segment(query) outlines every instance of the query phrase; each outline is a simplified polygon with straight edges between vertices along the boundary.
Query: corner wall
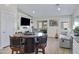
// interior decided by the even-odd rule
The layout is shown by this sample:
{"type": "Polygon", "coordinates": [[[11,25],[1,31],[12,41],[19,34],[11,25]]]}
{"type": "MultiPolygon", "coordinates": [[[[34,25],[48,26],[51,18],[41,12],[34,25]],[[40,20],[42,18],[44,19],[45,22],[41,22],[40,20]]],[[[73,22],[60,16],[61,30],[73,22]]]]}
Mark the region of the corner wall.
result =
{"type": "Polygon", "coordinates": [[[12,35],[15,31],[15,24],[17,17],[17,6],[12,4],[13,5],[9,5],[7,6],[6,4],[2,4],[1,6],[0,4],[0,48],[2,48],[6,46],[10,45],[10,41],[9,38],[10,40],[9,35],[12,35]]]}

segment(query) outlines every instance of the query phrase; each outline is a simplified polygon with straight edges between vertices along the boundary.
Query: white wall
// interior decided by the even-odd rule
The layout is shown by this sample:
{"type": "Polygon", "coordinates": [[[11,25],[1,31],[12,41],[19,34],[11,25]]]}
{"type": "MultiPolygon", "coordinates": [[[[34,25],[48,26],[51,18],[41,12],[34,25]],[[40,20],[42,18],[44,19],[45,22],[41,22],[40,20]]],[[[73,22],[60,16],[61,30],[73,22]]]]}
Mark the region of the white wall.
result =
{"type": "Polygon", "coordinates": [[[67,22],[68,24],[68,31],[69,33],[72,29],[72,19],[73,21],[72,16],[63,16],[59,18],[59,30],[60,34],[63,30],[61,27],[61,22],[67,22]]]}
{"type": "Polygon", "coordinates": [[[54,20],[57,21],[58,24],[58,18],[57,17],[53,17],[48,19],[48,27],[47,31],[48,33],[48,37],[55,37],[56,35],[57,32],[58,34],[58,26],[60,25],[55,26],[51,26],[49,25],[50,21],[49,23],[50,20],[54,20]]]}
{"type": "Polygon", "coordinates": [[[16,26],[15,28],[16,24],[15,26],[16,22],[15,24],[17,17],[17,6],[15,5],[0,5],[0,19],[1,23],[0,24],[1,25],[0,28],[1,30],[0,35],[1,33],[0,38],[1,36],[0,41],[0,48],[4,47],[10,44],[9,35],[13,34],[15,31],[16,26]]]}
{"type": "Polygon", "coordinates": [[[73,25],[74,25],[73,28],[74,30],[75,26],[79,26],[78,23],[79,25],[79,5],[77,5],[77,8],[74,14],[73,15],[73,22],[74,20],[73,25]]]}
{"type": "MultiPolygon", "coordinates": [[[[3,13],[7,13],[7,15],[10,14],[14,17],[14,28],[17,28],[15,27],[16,25],[15,26],[16,22],[15,24],[17,17],[17,5],[0,5],[0,11],[1,9],[0,13],[1,11],[1,17],[3,13]]],[[[8,20],[8,25],[10,23],[8,20]]],[[[5,15],[4,14],[4,16],[5,16],[5,15]]],[[[10,19],[9,18],[9,20],[10,20],[10,19]]],[[[5,20],[4,21],[5,23],[5,20]]],[[[15,30],[14,31],[15,33],[15,30]]]]}
{"type": "MultiPolygon", "coordinates": [[[[1,19],[0,21],[0,48],[1,46],[1,19]]],[[[0,20],[1,18],[1,13],[0,15],[0,20]]]]}
{"type": "Polygon", "coordinates": [[[79,16],[79,5],[77,5],[75,11],[73,15],[73,17],[75,17],[79,16]]]}

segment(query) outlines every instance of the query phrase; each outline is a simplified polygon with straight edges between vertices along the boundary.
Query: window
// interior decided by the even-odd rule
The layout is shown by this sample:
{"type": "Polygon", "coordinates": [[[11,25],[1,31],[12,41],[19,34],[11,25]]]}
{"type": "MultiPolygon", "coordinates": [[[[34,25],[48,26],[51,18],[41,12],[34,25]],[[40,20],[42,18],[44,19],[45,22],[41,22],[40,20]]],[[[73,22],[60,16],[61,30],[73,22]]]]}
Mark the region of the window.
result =
{"type": "Polygon", "coordinates": [[[38,28],[39,30],[46,29],[47,29],[47,21],[39,21],[37,22],[38,28]]]}
{"type": "Polygon", "coordinates": [[[61,28],[64,30],[68,30],[69,26],[69,23],[67,22],[61,22],[61,28]]]}

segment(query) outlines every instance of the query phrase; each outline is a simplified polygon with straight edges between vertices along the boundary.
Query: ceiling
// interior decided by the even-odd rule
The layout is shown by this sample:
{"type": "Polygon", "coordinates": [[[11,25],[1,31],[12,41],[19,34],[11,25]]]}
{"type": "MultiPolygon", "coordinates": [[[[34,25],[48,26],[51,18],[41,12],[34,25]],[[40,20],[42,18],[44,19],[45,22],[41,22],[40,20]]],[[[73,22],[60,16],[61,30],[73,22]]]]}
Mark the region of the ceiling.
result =
{"type": "Polygon", "coordinates": [[[72,15],[75,11],[77,7],[77,5],[75,4],[59,4],[61,5],[55,4],[19,4],[18,7],[19,10],[34,17],[50,17],[54,16],[67,15],[72,15]],[[59,12],[58,9],[58,8],[60,8],[59,12]]]}

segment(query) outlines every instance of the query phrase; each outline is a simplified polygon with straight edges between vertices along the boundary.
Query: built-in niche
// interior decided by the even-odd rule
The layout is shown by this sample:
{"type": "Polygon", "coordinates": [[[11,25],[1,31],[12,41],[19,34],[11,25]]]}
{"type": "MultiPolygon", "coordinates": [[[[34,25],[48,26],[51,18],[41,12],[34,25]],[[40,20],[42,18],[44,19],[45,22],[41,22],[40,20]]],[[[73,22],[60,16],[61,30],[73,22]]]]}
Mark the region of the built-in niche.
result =
{"type": "Polygon", "coordinates": [[[57,21],[53,20],[49,20],[49,26],[57,26],[58,25],[57,21]]]}

